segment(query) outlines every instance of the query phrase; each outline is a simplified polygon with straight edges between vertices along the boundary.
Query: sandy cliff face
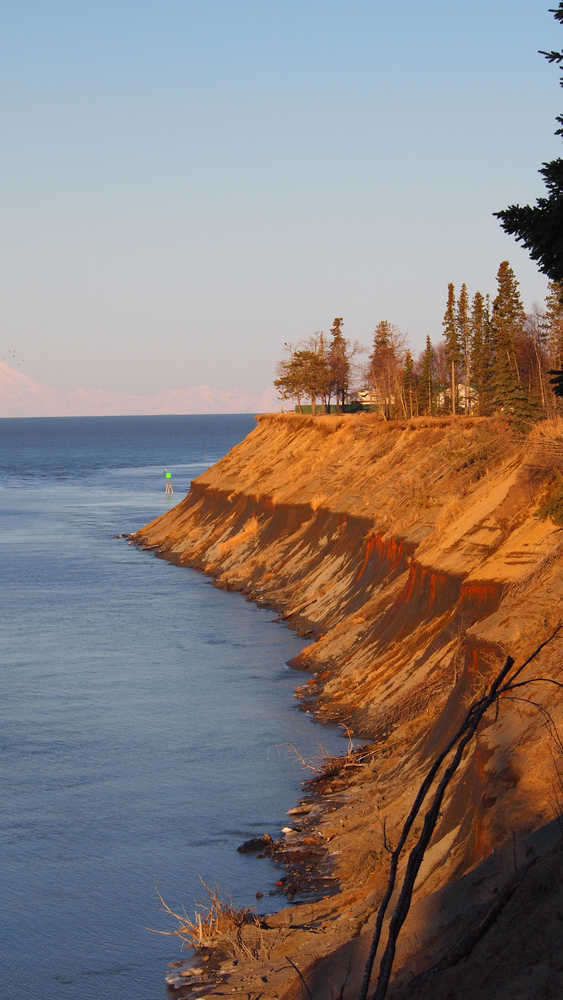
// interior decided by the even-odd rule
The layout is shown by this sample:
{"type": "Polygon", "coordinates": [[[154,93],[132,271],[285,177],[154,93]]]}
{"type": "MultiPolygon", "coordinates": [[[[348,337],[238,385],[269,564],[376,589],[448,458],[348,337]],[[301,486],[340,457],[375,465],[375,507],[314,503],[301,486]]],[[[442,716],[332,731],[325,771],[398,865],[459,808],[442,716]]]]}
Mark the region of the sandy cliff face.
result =
{"type": "MultiPolygon", "coordinates": [[[[303,701],[321,718],[339,721],[368,741],[361,759],[349,760],[322,785],[324,810],[307,828],[327,850],[341,894],[303,909],[295,907],[271,921],[273,935],[284,927],[314,997],[356,996],[374,909],[387,876],[389,843],[395,843],[421,778],[460,723],[470,702],[484,690],[508,654],[522,662],[554,629],[561,614],[563,531],[553,520],[537,516],[563,463],[562,423],[538,426],[525,442],[514,440],[502,421],[466,418],[385,423],[369,415],[313,418],[285,415],[259,417],[255,432],[194,482],[185,501],[135,535],[137,542],[174,561],[201,568],[223,585],[275,606],[287,621],[315,638],[294,664],[312,674],[300,690],[303,701]]],[[[561,810],[562,761],[556,728],[563,723],[563,692],[555,684],[539,681],[507,698],[481,725],[443,802],[439,823],[418,880],[414,903],[398,955],[394,988],[402,997],[408,979],[454,945],[461,921],[482,920],[482,910],[506,882],[506,865],[518,871],[517,851],[535,851],[525,837],[547,826],[561,810]]],[[[283,962],[272,938],[264,996],[297,996],[304,987],[292,965],[283,962]]],[[[545,648],[530,675],[561,681],[561,642],[557,638],[545,648]]],[[[259,963],[224,974],[251,991],[259,963]]]]}

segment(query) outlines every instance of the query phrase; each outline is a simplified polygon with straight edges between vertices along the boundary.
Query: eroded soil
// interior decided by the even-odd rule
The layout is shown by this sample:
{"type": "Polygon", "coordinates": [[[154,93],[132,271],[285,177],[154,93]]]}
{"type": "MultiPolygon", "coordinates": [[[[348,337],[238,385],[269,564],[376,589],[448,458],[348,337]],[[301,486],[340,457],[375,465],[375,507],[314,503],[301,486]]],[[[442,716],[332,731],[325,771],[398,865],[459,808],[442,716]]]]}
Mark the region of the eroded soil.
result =
{"type": "MultiPolygon", "coordinates": [[[[314,418],[291,415],[259,417],[255,432],[194,482],[185,501],[132,537],[166,559],[205,570],[221,586],[240,590],[257,602],[274,606],[289,624],[314,638],[293,664],[310,675],[298,691],[302,702],[322,720],[338,721],[363,742],[311,786],[278,852],[288,866],[283,887],[291,900],[307,887],[327,895],[289,906],[257,925],[242,927],[239,950],[216,948],[180,996],[312,997],[316,1000],[358,997],[376,909],[387,881],[390,856],[420,783],[432,763],[509,654],[520,664],[556,627],[561,614],[563,529],[538,513],[563,462],[563,421],[540,424],[526,440],[514,439],[503,421],[476,418],[426,419],[389,423],[364,415],[314,418]]],[[[444,797],[438,823],[416,884],[412,906],[399,943],[390,995],[394,997],[529,997],[562,995],[561,962],[556,945],[563,917],[559,815],[563,812],[563,725],[562,666],[560,634],[544,648],[525,676],[540,678],[507,696],[485,717],[444,797]]],[[[407,849],[421,830],[422,814],[414,825],[407,849]]]]}

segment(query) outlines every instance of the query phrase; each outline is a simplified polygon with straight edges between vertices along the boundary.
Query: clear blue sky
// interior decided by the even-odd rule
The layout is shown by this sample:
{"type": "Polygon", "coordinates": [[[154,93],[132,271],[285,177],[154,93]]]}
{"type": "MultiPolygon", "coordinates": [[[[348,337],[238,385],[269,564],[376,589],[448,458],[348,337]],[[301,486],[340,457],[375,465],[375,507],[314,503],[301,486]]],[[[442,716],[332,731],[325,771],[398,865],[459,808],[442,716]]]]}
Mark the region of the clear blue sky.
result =
{"type": "Polygon", "coordinates": [[[385,317],[406,331],[416,353],[428,334],[439,341],[448,281],[492,293],[500,259],[512,261],[527,308],[544,297],[545,283],[524,251],[502,232],[491,213],[514,201],[528,203],[544,191],[537,167],[562,151],[553,132],[561,101],[558,74],[536,51],[561,46],[561,29],[548,11],[549,0],[404,1],[393,7],[378,0],[287,0],[283,3],[207,0],[76,3],[18,1],[4,6],[0,66],[2,102],[2,297],[4,317],[0,358],[15,350],[22,373],[58,386],[84,385],[143,392],[195,383],[258,392],[270,384],[282,344],[330,327],[333,315],[344,316],[346,334],[369,345],[376,322],[385,317]]]}

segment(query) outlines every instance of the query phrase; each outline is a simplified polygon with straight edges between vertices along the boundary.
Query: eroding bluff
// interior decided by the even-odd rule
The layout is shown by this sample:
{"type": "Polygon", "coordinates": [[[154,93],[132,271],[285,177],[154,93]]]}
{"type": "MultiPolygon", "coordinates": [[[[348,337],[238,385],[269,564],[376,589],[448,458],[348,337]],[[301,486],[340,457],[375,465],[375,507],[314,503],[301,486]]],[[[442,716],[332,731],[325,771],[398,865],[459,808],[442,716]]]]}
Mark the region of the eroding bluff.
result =
{"type": "MultiPolygon", "coordinates": [[[[519,664],[555,629],[561,616],[563,529],[550,517],[563,466],[563,420],[542,423],[525,440],[514,438],[504,422],[486,418],[426,419],[386,423],[371,415],[312,417],[292,415],[259,416],[256,429],[217,464],[195,480],[186,499],[133,536],[135,541],[164,557],[211,574],[220,586],[240,590],[253,600],[273,606],[292,625],[313,639],[293,664],[311,675],[299,689],[300,699],[321,719],[340,722],[365,741],[361,753],[346,756],[315,783],[322,805],[301,822],[303,838],[318,843],[339,887],[336,895],[293,905],[270,918],[238,956],[219,941],[198,988],[186,986],[179,995],[217,997],[228,991],[255,997],[358,998],[376,908],[388,878],[389,859],[422,778],[461,722],[471,702],[485,690],[509,653],[519,664]]],[[[562,853],[563,747],[562,633],[543,649],[525,676],[538,679],[508,696],[484,719],[446,793],[435,832],[425,856],[397,952],[389,997],[530,997],[563,995],[563,966],[557,944],[563,929],[562,853]]],[[[410,841],[421,831],[422,813],[410,841]]],[[[291,849],[299,855],[299,837],[291,849]]]]}

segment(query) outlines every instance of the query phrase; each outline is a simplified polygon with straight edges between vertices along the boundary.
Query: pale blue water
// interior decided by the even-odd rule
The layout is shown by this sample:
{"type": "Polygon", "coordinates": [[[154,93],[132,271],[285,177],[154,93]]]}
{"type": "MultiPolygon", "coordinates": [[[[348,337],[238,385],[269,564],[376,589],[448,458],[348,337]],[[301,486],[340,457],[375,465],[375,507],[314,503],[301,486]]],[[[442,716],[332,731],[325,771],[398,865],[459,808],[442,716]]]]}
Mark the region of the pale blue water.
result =
{"type": "Polygon", "coordinates": [[[0,998],[108,1000],[134,995],[135,1000],[163,1000],[165,963],[180,957],[177,941],[149,933],[146,927],[170,928],[156,901],[155,885],[173,908],[205,898],[199,875],[245,906],[254,903],[256,890],[263,891],[262,912],[282,904],[267,895],[279,873],[270,862],[236,854],[238,843],[262,831],[278,834],[306,776],[287,747],[294,742],[305,756],[318,754],[319,744],[342,751],[337,733],[316,726],[296,708],[291,692],[302,678],[285,665],[303,644],[265,609],[258,609],[238,595],[216,590],[202,574],[173,566],[112,536],[141,526],[171,505],[163,494],[165,465],[172,473],[178,501],[191,478],[220,457],[253,427],[253,417],[242,415],[206,417],[77,418],[54,420],[0,420],[0,780],[1,903],[0,908],[0,998]]]}

